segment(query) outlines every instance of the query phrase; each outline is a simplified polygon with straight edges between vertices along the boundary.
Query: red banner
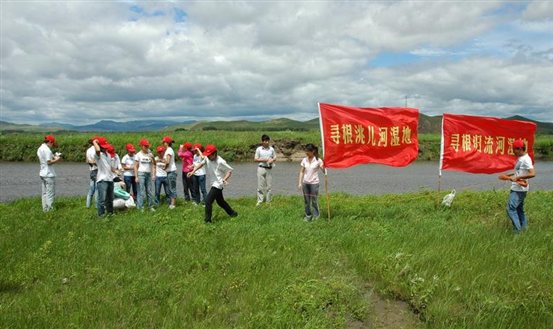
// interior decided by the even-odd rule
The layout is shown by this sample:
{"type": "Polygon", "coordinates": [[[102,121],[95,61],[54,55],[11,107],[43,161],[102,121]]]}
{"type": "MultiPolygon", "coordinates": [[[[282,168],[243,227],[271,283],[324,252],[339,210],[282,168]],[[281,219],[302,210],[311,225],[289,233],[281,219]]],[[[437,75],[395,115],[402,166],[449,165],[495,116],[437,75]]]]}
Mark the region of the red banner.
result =
{"type": "Polygon", "coordinates": [[[375,163],[398,167],[406,166],[416,159],[418,154],[418,137],[417,133],[419,113],[417,109],[409,108],[360,108],[320,103],[319,107],[322,139],[323,139],[324,158],[325,168],[345,168],[360,164],[375,163]]]}
{"type": "Polygon", "coordinates": [[[476,173],[497,173],[513,169],[516,159],[512,146],[514,141],[518,139],[524,140],[529,154],[533,161],[533,152],[534,136],[536,129],[536,124],[531,122],[486,117],[446,114],[444,112],[442,127],[442,149],[440,161],[440,169],[476,173]]]}

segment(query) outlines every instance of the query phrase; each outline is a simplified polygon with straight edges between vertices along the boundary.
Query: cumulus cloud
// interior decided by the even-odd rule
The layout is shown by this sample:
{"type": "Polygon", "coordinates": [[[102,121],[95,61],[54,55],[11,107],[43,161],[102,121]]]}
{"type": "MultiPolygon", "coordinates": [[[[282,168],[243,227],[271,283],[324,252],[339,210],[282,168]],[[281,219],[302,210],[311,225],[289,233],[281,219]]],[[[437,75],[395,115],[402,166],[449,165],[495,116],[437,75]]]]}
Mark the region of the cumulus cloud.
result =
{"type": "Polygon", "coordinates": [[[551,15],[540,15],[551,7],[540,2],[532,3],[518,11],[508,23],[501,13],[506,3],[491,1],[473,3],[404,1],[396,2],[197,2],[101,2],[3,3],[2,22],[2,105],[2,120],[35,123],[54,121],[82,124],[104,119],[129,120],[150,119],[169,119],[173,120],[237,118],[263,119],[283,116],[299,119],[315,118],[317,102],[332,102],[363,106],[401,106],[405,100],[428,114],[447,112],[505,116],[516,114],[528,115],[535,119],[550,120],[550,77],[553,72],[551,32],[543,28],[551,15]],[[408,54],[416,59],[383,68],[370,63],[373,59],[387,53],[408,54]]]}

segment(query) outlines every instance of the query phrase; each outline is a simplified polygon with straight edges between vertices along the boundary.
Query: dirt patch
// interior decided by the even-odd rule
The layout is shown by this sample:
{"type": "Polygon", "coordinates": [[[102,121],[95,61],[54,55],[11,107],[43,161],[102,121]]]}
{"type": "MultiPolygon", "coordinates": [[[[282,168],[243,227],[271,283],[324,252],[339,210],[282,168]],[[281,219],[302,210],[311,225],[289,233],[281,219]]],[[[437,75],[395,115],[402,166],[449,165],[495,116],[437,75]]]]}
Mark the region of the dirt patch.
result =
{"type": "MultiPolygon", "coordinates": [[[[278,161],[283,162],[299,162],[305,157],[305,153],[303,149],[304,144],[299,141],[293,140],[272,140],[272,146],[274,147],[278,161]]],[[[254,144],[249,147],[252,153],[252,155],[260,144],[254,144]]]]}
{"type": "Polygon", "coordinates": [[[348,322],[347,328],[352,329],[405,329],[422,328],[422,324],[416,315],[412,311],[408,304],[402,301],[380,296],[373,288],[368,287],[365,297],[371,307],[369,313],[370,314],[369,318],[363,321],[352,319],[348,322]]]}

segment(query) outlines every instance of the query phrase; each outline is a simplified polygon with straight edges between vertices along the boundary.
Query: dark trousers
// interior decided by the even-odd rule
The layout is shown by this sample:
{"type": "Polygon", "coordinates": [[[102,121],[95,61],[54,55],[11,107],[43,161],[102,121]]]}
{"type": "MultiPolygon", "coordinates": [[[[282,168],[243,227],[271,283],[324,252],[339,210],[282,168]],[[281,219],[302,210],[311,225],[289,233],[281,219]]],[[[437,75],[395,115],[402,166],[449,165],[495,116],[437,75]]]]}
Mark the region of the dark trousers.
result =
{"type": "Polygon", "coordinates": [[[113,214],[114,185],[113,181],[101,181],[97,183],[97,210],[98,216],[102,217],[106,211],[109,214],[113,214]]]}
{"type": "Polygon", "coordinates": [[[206,197],[205,212],[205,222],[211,222],[212,214],[212,205],[215,200],[219,206],[226,211],[229,216],[236,216],[236,213],[224,199],[223,194],[223,190],[213,187],[212,186],[209,192],[206,197]]]}
{"type": "Polygon", "coordinates": [[[187,177],[187,173],[183,172],[182,175],[182,182],[183,186],[184,198],[186,201],[190,201],[191,199],[191,193],[193,196],[193,188],[192,181],[192,177],[187,177]]]}
{"type": "Polygon", "coordinates": [[[192,196],[193,200],[197,203],[201,203],[199,202],[205,203],[206,195],[207,195],[206,190],[206,176],[204,175],[199,176],[193,175],[192,178],[193,187],[192,192],[192,196]]]}
{"type": "Polygon", "coordinates": [[[133,199],[136,199],[137,192],[137,188],[135,176],[122,176],[124,177],[125,189],[127,193],[130,193],[133,197],[133,199]],[[132,189],[132,193],[131,194],[131,189],[132,189]]]}

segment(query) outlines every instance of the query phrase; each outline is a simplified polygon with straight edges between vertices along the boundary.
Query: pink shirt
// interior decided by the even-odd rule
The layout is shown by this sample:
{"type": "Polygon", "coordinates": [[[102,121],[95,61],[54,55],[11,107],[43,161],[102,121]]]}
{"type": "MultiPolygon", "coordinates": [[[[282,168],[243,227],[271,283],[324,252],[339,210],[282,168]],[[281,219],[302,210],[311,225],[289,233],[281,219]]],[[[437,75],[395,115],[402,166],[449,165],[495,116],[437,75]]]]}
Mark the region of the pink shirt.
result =
{"type": "Polygon", "coordinates": [[[182,172],[187,173],[191,171],[190,167],[193,163],[193,153],[189,150],[183,150],[182,146],[180,147],[179,148],[178,155],[182,160],[182,172]]]}

